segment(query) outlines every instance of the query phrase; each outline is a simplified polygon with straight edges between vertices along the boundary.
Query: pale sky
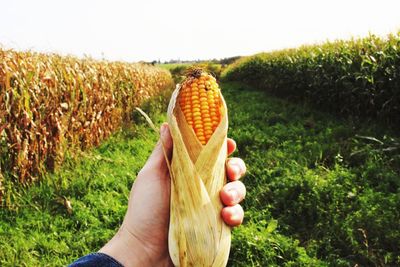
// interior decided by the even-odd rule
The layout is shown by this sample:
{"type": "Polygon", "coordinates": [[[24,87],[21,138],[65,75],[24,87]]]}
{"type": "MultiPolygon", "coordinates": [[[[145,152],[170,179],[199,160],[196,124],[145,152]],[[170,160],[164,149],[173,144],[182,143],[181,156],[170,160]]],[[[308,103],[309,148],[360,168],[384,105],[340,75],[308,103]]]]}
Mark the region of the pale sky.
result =
{"type": "Polygon", "coordinates": [[[380,35],[400,30],[400,0],[277,0],[273,1],[269,0],[203,0],[199,1],[169,0],[160,1],[152,0],[141,1],[115,0],[110,1],[100,0],[0,0],[0,47],[27,50],[50,52],[80,56],[87,55],[97,58],[126,61],[184,59],[207,59],[246,55],[329,40],[366,36],[369,32],[380,35]]]}

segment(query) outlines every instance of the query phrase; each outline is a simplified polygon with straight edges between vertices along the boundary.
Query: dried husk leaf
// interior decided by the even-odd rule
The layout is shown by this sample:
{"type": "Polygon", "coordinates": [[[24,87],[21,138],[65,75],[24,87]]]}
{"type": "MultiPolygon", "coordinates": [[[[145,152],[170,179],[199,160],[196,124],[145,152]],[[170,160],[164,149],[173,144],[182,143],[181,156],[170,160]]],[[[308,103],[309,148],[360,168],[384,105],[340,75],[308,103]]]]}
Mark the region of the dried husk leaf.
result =
{"type": "Polygon", "coordinates": [[[228,121],[226,103],[221,95],[222,106],[221,111],[222,116],[221,121],[208,143],[204,146],[199,142],[192,128],[187,124],[179,105],[176,105],[180,88],[178,84],[173,94],[168,109],[168,121],[174,145],[173,155],[171,165],[171,193],[169,243],[169,249],[172,260],[175,266],[197,266],[218,267],[226,265],[230,251],[231,235],[230,228],[223,221],[220,215],[222,204],[220,200],[219,193],[226,181],[225,163],[227,156],[227,148],[226,144],[227,138],[228,121]]]}

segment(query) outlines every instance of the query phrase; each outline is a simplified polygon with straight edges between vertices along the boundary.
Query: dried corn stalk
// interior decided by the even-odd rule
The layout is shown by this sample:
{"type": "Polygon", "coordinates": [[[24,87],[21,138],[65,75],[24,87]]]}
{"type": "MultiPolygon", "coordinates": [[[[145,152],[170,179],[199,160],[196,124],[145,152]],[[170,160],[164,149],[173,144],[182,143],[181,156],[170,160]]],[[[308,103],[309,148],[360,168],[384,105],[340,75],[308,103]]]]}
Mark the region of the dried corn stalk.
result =
{"type": "Polygon", "coordinates": [[[169,249],[171,257],[175,266],[209,266],[217,267],[226,265],[230,251],[231,235],[230,228],[222,220],[220,214],[222,207],[219,195],[220,190],[226,182],[225,162],[227,157],[227,145],[226,147],[228,123],[226,104],[221,94],[219,99],[221,104],[220,111],[221,121],[206,144],[203,146],[186,120],[177,100],[181,89],[179,84],[173,94],[168,109],[168,121],[174,145],[173,156],[171,164],[171,196],[169,242],[169,249]]]}
{"type": "MultiPolygon", "coordinates": [[[[87,148],[97,145],[121,126],[123,122],[129,121],[133,108],[141,104],[146,100],[173,86],[173,81],[171,75],[168,71],[145,64],[133,64],[118,62],[98,61],[90,59],[79,59],[72,57],[63,57],[53,54],[42,54],[30,52],[18,52],[11,50],[0,49],[0,148],[0,174],[5,180],[15,176],[22,183],[32,182],[43,176],[46,170],[52,170],[62,162],[64,153],[87,148]],[[5,176],[5,170],[10,174],[5,176]]],[[[7,196],[6,190],[0,190],[0,203],[2,192],[7,196]]],[[[3,186],[8,182],[3,181],[3,186]]]]}

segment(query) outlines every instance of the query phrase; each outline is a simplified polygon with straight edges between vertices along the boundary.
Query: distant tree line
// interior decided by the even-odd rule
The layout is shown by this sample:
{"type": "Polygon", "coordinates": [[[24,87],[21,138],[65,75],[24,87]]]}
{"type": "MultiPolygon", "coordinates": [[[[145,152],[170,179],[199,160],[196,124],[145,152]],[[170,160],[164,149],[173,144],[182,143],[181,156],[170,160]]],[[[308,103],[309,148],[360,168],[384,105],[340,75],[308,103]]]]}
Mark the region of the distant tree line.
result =
{"type": "MultiPolygon", "coordinates": [[[[239,58],[241,57],[239,56],[233,56],[235,57],[231,57],[219,59],[202,60],[199,59],[195,60],[188,60],[172,59],[168,61],[164,61],[163,64],[191,64],[208,63],[212,63],[224,65],[228,65],[230,64],[239,58]]],[[[159,60],[157,61],[152,61],[156,63],[157,63],[161,62],[159,60]]]]}

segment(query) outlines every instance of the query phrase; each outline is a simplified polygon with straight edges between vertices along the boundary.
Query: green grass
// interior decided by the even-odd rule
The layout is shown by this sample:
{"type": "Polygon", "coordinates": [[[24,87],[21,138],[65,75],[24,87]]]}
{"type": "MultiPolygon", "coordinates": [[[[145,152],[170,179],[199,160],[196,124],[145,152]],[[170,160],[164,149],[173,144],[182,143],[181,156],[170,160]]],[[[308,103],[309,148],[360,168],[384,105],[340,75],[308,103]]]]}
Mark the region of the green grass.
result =
{"type": "MultiPolygon", "coordinates": [[[[238,149],[234,156],[242,157],[248,165],[248,173],[244,179],[248,192],[244,205],[246,216],[244,225],[234,230],[229,266],[355,266],[380,266],[400,264],[400,232],[398,228],[400,217],[400,173],[399,141],[394,134],[376,125],[364,125],[315,111],[305,106],[296,105],[270,96],[239,84],[223,84],[223,92],[228,104],[230,124],[229,135],[237,141],[238,149]]],[[[115,232],[122,220],[126,209],[128,193],[137,173],[143,165],[158,138],[139,115],[135,115],[136,124],[117,133],[99,147],[70,160],[56,173],[28,188],[14,186],[11,202],[14,205],[0,210],[0,266],[55,266],[66,265],[82,255],[98,250],[115,232]],[[62,202],[63,197],[71,201],[73,211],[70,215],[62,202]]],[[[159,125],[166,117],[156,111],[161,109],[165,111],[165,103],[157,102],[144,108],[159,125]]]]}
{"type": "Polygon", "coordinates": [[[137,173],[144,163],[154,144],[156,137],[146,126],[142,125],[124,132],[118,133],[97,149],[80,155],[76,162],[67,162],[63,169],[55,175],[51,175],[44,181],[27,189],[19,188],[14,192],[15,202],[10,210],[2,209],[0,215],[0,266],[62,266],[76,258],[100,248],[114,233],[123,218],[131,185],[137,173]],[[70,215],[61,200],[65,197],[71,202],[73,211],[70,215]]]}
{"type": "Polygon", "coordinates": [[[167,70],[170,70],[177,67],[184,66],[188,66],[192,64],[188,63],[174,63],[168,64],[170,63],[166,63],[162,64],[157,64],[157,66],[163,68],[167,70]]]}

